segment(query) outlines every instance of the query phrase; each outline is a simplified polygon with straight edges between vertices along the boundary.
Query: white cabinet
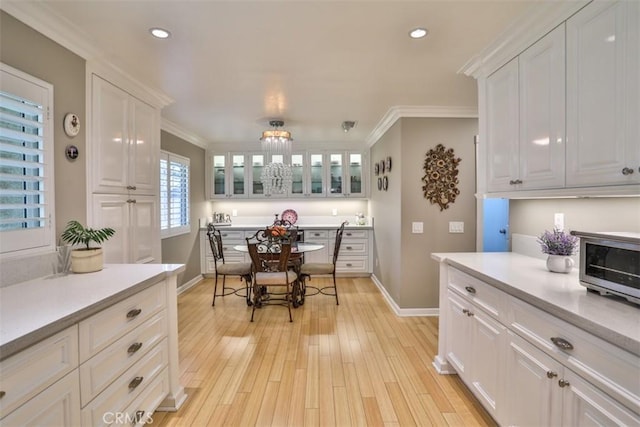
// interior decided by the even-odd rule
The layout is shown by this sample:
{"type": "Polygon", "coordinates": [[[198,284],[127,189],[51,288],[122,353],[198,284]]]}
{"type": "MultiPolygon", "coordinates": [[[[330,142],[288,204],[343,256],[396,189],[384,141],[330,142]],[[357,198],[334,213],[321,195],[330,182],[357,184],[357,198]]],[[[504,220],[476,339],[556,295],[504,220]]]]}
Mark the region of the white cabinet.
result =
{"type": "Polygon", "coordinates": [[[161,247],[159,243],[159,234],[160,236],[158,201],[157,196],[135,195],[93,194],[93,212],[94,222],[102,227],[112,227],[116,232],[113,237],[102,245],[104,249],[105,263],[141,263],[160,262],[161,256],[161,247]]]}
{"type": "Polygon", "coordinates": [[[331,262],[330,257],[330,252],[329,230],[323,229],[305,229],[304,232],[305,243],[316,244],[320,244],[324,246],[321,250],[308,252],[304,254],[304,262],[309,263],[326,263],[331,262]]]}
{"type": "Polygon", "coordinates": [[[329,152],[327,156],[325,169],[328,186],[327,196],[332,197],[366,197],[364,166],[364,154],[361,152],[329,152]]]}
{"type": "MultiPolygon", "coordinates": [[[[220,229],[223,246],[223,252],[226,263],[237,263],[250,262],[249,255],[239,251],[234,250],[232,246],[239,245],[246,245],[245,235],[254,235],[256,231],[230,230],[226,230],[223,226],[220,229]]],[[[200,230],[200,257],[201,273],[205,275],[208,274],[215,274],[215,263],[208,235],[206,230],[200,230]]]]}
{"type": "Polygon", "coordinates": [[[247,155],[240,153],[228,153],[224,154],[213,154],[209,156],[210,162],[209,170],[210,174],[208,181],[209,187],[209,195],[211,199],[230,198],[247,198],[249,193],[248,182],[247,155]]]}
{"type": "Polygon", "coordinates": [[[564,140],[565,136],[564,117],[565,94],[564,45],[564,25],[561,25],[493,74],[487,78],[487,185],[490,192],[530,189],[557,188],[564,186],[564,140]]]}
{"type": "Polygon", "coordinates": [[[616,2],[594,2],[578,12],[567,21],[567,186],[595,186],[640,183],[640,66],[640,4],[636,1],[620,1],[616,2]]]}
{"type": "Polygon", "coordinates": [[[157,109],[141,101],[119,88],[93,74],[92,79],[92,172],[92,193],[128,193],[153,195],[158,194],[159,174],[160,126],[159,122],[160,114],[157,109]]]}
{"type": "Polygon", "coordinates": [[[292,175],[293,181],[290,195],[294,197],[326,197],[326,175],[324,171],[324,154],[320,152],[309,151],[304,153],[294,153],[291,157],[292,175]]]}
{"type": "MultiPolygon", "coordinates": [[[[372,240],[370,230],[364,230],[344,229],[339,255],[336,261],[336,273],[372,273],[372,240]]],[[[332,262],[334,253],[335,243],[335,230],[329,230],[329,262],[332,262]]]]}

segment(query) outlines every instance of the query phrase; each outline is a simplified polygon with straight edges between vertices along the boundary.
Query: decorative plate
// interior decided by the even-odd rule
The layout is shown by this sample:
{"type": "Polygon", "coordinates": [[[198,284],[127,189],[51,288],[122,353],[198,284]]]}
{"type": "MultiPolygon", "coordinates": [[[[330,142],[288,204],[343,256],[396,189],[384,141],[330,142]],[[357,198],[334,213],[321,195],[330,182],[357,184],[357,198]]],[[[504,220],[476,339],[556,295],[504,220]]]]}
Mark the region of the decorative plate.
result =
{"type": "Polygon", "coordinates": [[[385,162],[386,161],[382,160],[379,162],[380,166],[380,171],[383,175],[385,172],[385,162]]]}
{"type": "Polygon", "coordinates": [[[390,172],[391,170],[392,164],[392,160],[390,156],[386,158],[386,168],[387,172],[390,172]]]}
{"type": "Polygon", "coordinates": [[[64,130],[67,135],[72,138],[77,136],[80,130],[80,121],[78,115],[71,113],[65,115],[63,124],[64,130]]]}
{"type": "Polygon", "coordinates": [[[298,218],[297,212],[296,211],[291,209],[287,209],[282,212],[281,216],[281,220],[290,222],[291,224],[295,224],[298,218]]]}
{"type": "Polygon", "coordinates": [[[374,168],[374,172],[376,176],[379,175],[380,171],[379,164],[377,163],[375,163],[374,168]]]}

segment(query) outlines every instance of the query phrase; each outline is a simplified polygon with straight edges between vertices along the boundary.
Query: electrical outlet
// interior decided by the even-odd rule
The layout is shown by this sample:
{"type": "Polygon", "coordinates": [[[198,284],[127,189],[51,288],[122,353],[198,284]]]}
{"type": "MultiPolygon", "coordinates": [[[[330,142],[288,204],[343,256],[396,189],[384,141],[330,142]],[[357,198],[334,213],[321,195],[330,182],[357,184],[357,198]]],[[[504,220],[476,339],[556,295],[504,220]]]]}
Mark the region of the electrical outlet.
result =
{"type": "Polygon", "coordinates": [[[562,213],[555,213],[554,216],[554,228],[559,230],[562,231],[564,230],[564,214],[562,213]]]}
{"type": "Polygon", "coordinates": [[[449,221],[449,233],[464,233],[464,222],[453,221],[449,221]]]}
{"type": "Polygon", "coordinates": [[[237,210],[238,209],[233,209],[232,212],[232,216],[235,217],[236,217],[238,213],[237,210]]]}
{"type": "Polygon", "coordinates": [[[333,216],[337,216],[338,212],[338,210],[334,208],[333,210],[332,208],[332,214],[333,216]]]}
{"type": "Polygon", "coordinates": [[[412,233],[415,234],[422,234],[423,232],[423,222],[412,222],[412,233]]]}

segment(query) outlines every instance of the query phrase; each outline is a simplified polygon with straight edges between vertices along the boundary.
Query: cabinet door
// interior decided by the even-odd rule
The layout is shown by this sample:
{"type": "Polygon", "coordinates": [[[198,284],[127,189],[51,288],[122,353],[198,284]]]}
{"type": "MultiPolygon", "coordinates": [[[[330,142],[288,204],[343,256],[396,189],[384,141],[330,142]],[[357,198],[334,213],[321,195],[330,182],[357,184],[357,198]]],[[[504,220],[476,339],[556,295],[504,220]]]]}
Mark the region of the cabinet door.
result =
{"type": "Polygon", "coordinates": [[[135,196],[133,203],[129,203],[130,213],[130,254],[128,262],[133,263],[143,263],[160,262],[161,254],[161,246],[157,199],[153,196],[135,196]]]}
{"type": "Polygon", "coordinates": [[[81,426],[79,376],[77,369],[68,374],[64,377],[4,418],[0,423],[5,426],[81,426]]]}
{"type": "Polygon", "coordinates": [[[515,182],[518,178],[519,159],[518,144],[519,133],[518,68],[518,59],[516,58],[488,77],[486,82],[487,114],[487,140],[486,145],[487,161],[487,186],[489,192],[514,190],[515,182]]]}
{"type": "Polygon", "coordinates": [[[227,193],[228,197],[239,198],[246,198],[248,195],[248,184],[246,162],[246,156],[243,154],[231,154],[229,157],[229,165],[227,171],[228,175],[227,179],[231,187],[227,189],[227,193]]]}
{"type": "Polygon", "coordinates": [[[308,153],[309,160],[308,173],[307,180],[308,178],[308,197],[324,197],[326,194],[326,176],[324,172],[325,164],[325,158],[323,154],[311,152],[312,153],[308,153]]]}
{"type": "Polygon", "coordinates": [[[328,153],[327,176],[329,187],[328,196],[339,196],[341,197],[346,194],[347,190],[344,186],[343,178],[345,174],[344,169],[344,153],[328,153]]]}
{"type": "Polygon", "coordinates": [[[447,358],[458,374],[466,383],[470,380],[469,359],[469,348],[470,344],[469,340],[471,323],[468,318],[467,313],[469,309],[469,304],[461,298],[449,290],[448,293],[446,336],[447,358]]]}
{"type": "Polygon", "coordinates": [[[159,152],[160,148],[159,139],[158,113],[156,109],[145,103],[130,96],[130,106],[131,130],[129,160],[129,179],[128,186],[135,188],[135,194],[141,194],[154,195],[159,193],[159,152]]]}
{"type": "Polygon", "coordinates": [[[617,2],[594,2],[581,10],[567,21],[567,186],[592,186],[636,183],[640,182],[640,109],[640,69],[638,65],[640,52],[640,4],[636,1],[621,1],[617,2]]]}
{"type": "Polygon", "coordinates": [[[350,197],[365,197],[364,162],[364,154],[351,152],[346,154],[348,161],[348,167],[346,168],[347,176],[345,176],[345,180],[348,184],[347,195],[350,197]]]}
{"type": "Polygon", "coordinates": [[[563,371],[563,366],[515,334],[508,332],[509,341],[506,366],[504,405],[505,419],[500,420],[503,425],[526,426],[543,426],[562,425],[561,419],[562,397],[558,383],[563,371]]]}
{"type": "Polygon", "coordinates": [[[211,198],[227,198],[228,176],[227,169],[229,164],[227,155],[222,155],[216,154],[211,157],[211,175],[210,182],[211,186],[210,195],[211,198]]]}
{"type": "Polygon", "coordinates": [[[294,153],[291,157],[292,181],[292,187],[290,193],[291,196],[298,197],[307,196],[309,192],[308,185],[308,181],[306,178],[305,172],[308,167],[308,162],[306,162],[304,153],[294,153]]]}
{"type": "Polygon", "coordinates": [[[129,97],[127,93],[106,81],[94,75],[92,79],[92,170],[93,192],[101,192],[124,193],[128,184],[129,130],[129,97]]]}
{"type": "Polygon", "coordinates": [[[560,188],[564,186],[565,146],[565,37],[563,24],[548,34],[525,51],[519,57],[519,116],[520,120],[519,139],[519,171],[518,178],[523,182],[518,186],[523,189],[560,188]]]}
{"type": "Polygon", "coordinates": [[[503,404],[503,395],[504,352],[507,331],[505,327],[477,307],[472,306],[470,319],[473,323],[471,340],[472,344],[474,369],[472,375],[472,385],[477,396],[482,402],[484,406],[495,419],[500,419],[506,409],[503,404]]]}
{"type": "Polygon", "coordinates": [[[105,263],[129,263],[130,245],[131,236],[129,232],[130,226],[129,210],[130,198],[122,195],[93,194],[93,225],[96,227],[110,227],[115,230],[115,234],[107,241],[102,244],[105,263]]]}
{"type": "Polygon", "coordinates": [[[264,187],[262,181],[262,174],[267,163],[266,154],[248,154],[250,166],[249,169],[249,197],[257,197],[264,198],[265,196],[264,187]]]}
{"type": "Polygon", "coordinates": [[[563,395],[563,417],[562,424],[568,426],[586,426],[590,425],[609,426],[625,426],[638,425],[639,421],[638,414],[633,413],[611,399],[604,393],[590,384],[567,368],[564,373],[563,379],[566,385],[561,388],[563,395]]]}

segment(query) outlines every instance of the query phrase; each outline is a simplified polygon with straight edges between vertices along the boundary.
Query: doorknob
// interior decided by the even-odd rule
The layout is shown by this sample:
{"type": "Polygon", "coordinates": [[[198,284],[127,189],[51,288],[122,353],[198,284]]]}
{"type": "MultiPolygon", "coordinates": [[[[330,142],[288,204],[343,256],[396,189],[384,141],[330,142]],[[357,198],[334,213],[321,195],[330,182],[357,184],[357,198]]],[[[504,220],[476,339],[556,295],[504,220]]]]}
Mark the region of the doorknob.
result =
{"type": "Polygon", "coordinates": [[[504,229],[500,229],[499,232],[501,234],[505,234],[506,236],[506,229],[502,228],[504,229]]]}

